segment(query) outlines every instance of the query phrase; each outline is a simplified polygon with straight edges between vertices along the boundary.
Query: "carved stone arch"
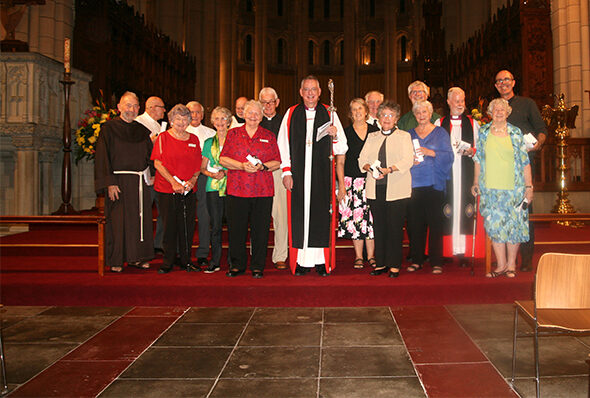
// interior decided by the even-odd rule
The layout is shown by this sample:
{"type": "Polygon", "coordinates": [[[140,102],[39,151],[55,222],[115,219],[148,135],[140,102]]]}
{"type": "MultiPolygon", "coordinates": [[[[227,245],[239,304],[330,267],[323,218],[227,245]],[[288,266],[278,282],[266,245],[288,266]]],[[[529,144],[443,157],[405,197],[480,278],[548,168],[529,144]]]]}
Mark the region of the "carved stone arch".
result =
{"type": "Polygon", "coordinates": [[[413,42],[410,33],[404,30],[401,30],[396,33],[396,48],[397,46],[396,61],[399,62],[410,62],[413,57],[413,42]],[[405,40],[405,46],[404,43],[404,38],[405,40]]]}
{"type": "Polygon", "coordinates": [[[379,37],[373,33],[368,33],[363,39],[361,49],[362,47],[362,62],[364,65],[368,65],[377,63],[380,56],[378,49],[380,48],[379,41],[379,37]]]}
{"type": "Polygon", "coordinates": [[[333,64],[338,65],[343,65],[344,63],[344,39],[343,35],[340,35],[335,38],[335,43],[333,51],[334,55],[334,60],[333,64]]]}
{"type": "Polygon", "coordinates": [[[312,37],[309,37],[307,43],[307,47],[308,63],[311,65],[315,65],[319,64],[319,56],[320,46],[317,39],[312,37]]]}

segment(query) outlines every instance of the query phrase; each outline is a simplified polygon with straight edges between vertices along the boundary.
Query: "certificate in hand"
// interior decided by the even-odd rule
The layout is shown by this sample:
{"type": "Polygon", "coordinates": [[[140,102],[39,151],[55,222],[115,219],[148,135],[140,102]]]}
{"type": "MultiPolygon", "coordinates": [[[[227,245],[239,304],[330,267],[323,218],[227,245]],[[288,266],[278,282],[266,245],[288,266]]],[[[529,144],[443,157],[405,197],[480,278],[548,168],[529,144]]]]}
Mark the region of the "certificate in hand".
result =
{"type": "Polygon", "coordinates": [[[320,141],[323,138],[329,134],[327,130],[332,124],[332,122],[330,120],[323,125],[318,128],[318,134],[317,132],[316,142],[320,141]]]}

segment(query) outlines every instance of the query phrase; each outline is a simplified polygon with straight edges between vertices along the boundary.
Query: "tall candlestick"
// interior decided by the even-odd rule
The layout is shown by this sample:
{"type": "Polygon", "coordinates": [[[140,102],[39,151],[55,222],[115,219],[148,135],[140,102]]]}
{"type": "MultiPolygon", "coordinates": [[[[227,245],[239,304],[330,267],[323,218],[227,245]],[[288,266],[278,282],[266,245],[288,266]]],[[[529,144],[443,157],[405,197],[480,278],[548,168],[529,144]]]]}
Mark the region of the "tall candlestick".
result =
{"type": "Polygon", "coordinates": [[[70,45],[71,41],[70,38],[65,38],[64,45],[64,65],[65,73],[70,73],[70,45]]]}

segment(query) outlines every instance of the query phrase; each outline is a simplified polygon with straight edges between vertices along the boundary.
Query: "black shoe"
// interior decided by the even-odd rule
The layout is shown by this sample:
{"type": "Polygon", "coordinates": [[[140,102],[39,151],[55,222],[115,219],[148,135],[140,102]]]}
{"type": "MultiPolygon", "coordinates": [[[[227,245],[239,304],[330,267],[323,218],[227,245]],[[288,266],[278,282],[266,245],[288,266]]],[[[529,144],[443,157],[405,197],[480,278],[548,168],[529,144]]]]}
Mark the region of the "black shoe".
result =
{"type": "Polygon", "coordinates": [[[310,269],[308,268],[304,268],[298,265],[297,264],[294,275],[297,276],[302,276],[308,273],[310,269]]]}
{"type": "Polygon", "coordinates": [[[197,261],[198,266],[200,267],[204,267],[208,266],[209,262],[208,262],[207,258],[198,258],[197,261]]]}
{"type": "Polygon", "coordinates": [[[391,278],[397,278],[399,275],[399,268],[398,271],[392,271],[390,267],[388,274],[388,277],[391,278]]]}
{"type": "Polygon", "coordinates": [[[204,271],[204,273],[213,273],[221,270],[219,265],[210,264],[204,271]]]}
{"type": "Polygon", "coordinates": [[[155,254],[159,254],[163,255],[164,253],[163,249],[161,248],[154,248],[154,252],[155,254]]]}
{"type": "Polygon", "coordinates": [[[165,274],[171,272],[171,268],[159,268],[158,273],[159,274],[165,274]]]}
{"type": "Polygon", "coordinates": [[[530,264],[526,265],[527,264],[522,264],[520,267],[520,271],[523,272],[528,272],[532,271],[532,268],[530,264]]]}
{"type": "Polygon", "coordinates": [[[380,275],[388,271],[386,267],[382,267],[384,268],[377,268],[373,270],[370,274],[370,275],[375,276],[380,275]]]}
{"type": "Polygon", "coordinates": [[[264,278],[263,277],[263,271],[261,270],[256,270],[252,271],[252,277],[256,279],[264,278]]]}
{"type": "Polygon", "coordinates": [[[235,270],[231,270],[227,272],[226,271],[226,276],[231,277],[235,277],[241,275],[242,275],[246,272],[243,270],[237,270],[233,269],[235,270]]]}
{"type": "Polygon", "coordinates": [[[200,268],[196,266],[191,263],[187,263],[189,264],[186,264],[185,268],[187,272],[200,272],[201,270],[200,268]]]}
{"type": "Polygon", "coordinates": [[[329,276],[329,274],[326,270],[325,268],[325,264],[319,264],[321,265],[316,265],[316,271],[318,275],[323,277],[328,276],[329,276]]]}
{"type": "Polygon", "coordinates": [[[463,258],[462,257],[459,261],[459,267],[464,268],[465,268],[470,266],[470,262],[469,259],[463,258]]]}

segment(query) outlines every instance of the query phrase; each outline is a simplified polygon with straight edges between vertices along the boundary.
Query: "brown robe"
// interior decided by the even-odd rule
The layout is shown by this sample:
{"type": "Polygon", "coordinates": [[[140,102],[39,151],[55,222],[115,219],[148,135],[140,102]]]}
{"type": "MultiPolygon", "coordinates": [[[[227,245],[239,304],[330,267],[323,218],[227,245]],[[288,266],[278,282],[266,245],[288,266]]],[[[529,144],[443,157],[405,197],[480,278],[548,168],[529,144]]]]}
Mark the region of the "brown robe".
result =
{"type": "Polygon", "coordinates": [[[152,143],[149,137],[149,130],[137,122],[128,123],[118,117],[103,124],[96,146],[95,161],[95,192],[105,194],[105,214],[106,218],[105,239],[105,257],[107,266],[122,266],[125,262],[148,261],[154,257],[153,238],[152,203],[150,190],[142,176],[144,218],[141,226],[139,211],[139,176],[131,174],[114,174],[114,171],[142,171],[150,165],[150,159],[152,148],[152,143]],[[120,188],[119,199],[113,202],[108,197],[108,185],[116,185],[120,188]],[[143,242],[140,238],[141,232],[143,227],[143,242]]]}

